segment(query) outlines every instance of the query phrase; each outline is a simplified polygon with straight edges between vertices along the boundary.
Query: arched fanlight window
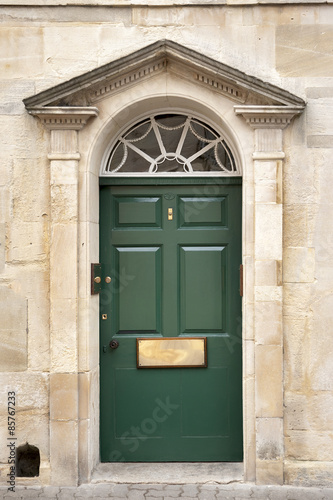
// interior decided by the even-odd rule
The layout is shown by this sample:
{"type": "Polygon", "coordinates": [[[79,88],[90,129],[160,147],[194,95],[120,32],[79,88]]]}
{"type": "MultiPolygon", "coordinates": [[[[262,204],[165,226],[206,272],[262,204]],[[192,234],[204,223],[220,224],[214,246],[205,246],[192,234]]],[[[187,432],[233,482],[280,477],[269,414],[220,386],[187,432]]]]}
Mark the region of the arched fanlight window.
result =
{"type": "Polygon", "coordinates": [[[181,114],[167,113],[154,115],[140,121],[120,135],[110,152],[103,167],[102,176],[118,174],[143,173],[150,174],[172,174],[176,173],[195,174],[210,174],[239,175],[234,157],[224,138],[210,126],[195,117],[181,114]]]}

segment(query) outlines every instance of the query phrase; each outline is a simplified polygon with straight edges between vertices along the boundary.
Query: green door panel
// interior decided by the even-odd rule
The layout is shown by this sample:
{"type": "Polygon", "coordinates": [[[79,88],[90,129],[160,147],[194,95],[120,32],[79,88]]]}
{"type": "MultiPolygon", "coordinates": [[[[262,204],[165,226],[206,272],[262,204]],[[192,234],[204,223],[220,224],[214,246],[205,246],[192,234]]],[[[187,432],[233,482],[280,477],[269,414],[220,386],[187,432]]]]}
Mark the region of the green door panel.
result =
{"type": "Polygon", "coordinates": [[[241,262],[241,185],[223,184],[216,179],[213,185],[169,185],[164,182],[159,185],[126,185],[102,186],[100,196],[100,259],[106,276],[112,276],[111,284],[104,283],[100,296],[100,314],[107,314],[107,319],[101,321],[101,461],[242,461],[242,389],[241,302],[239,294],[239,266],[241,262]],[[141,337],[180,337],[207,336],[208,368],[137,369],[136,338],[141,337]],[[120,345],[116,350],[109,349],[109,341],[117,339],[120,345]],[[168,220],[168,209],[172,209],[172,220],[168,220]]]}
{"type": "Polygon", "coordinates": [[[180,248],[180,270],[179,274],[180,280],[180,284],[179,288],[181,291],[179,312],[181,319],[181,333],[216,332],[223,332],[223,308],[225,308],[225,290],[224,275],[226,247],[215,246],[181,247],[180,248]]]}

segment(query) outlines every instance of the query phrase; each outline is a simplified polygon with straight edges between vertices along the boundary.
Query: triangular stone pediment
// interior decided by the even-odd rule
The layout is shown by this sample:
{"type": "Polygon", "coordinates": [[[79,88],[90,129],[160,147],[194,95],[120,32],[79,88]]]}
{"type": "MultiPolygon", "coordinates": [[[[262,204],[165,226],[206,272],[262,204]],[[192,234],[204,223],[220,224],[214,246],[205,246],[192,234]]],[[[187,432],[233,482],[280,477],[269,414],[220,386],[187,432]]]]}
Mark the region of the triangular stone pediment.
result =
{"type": "Polygon", "coordinates": [[[65,106],[95,106],[100,101],[131,86],[139,84],[143,81],[162,73],[171,73],[208,88],[227,97],[236,104],[253,105],[304,106],[304,100],[284,90],[212,59],[200,53],[168,40],[161,40],[131,54],[60,84],[24,100],[26,108],[65,106]]]}

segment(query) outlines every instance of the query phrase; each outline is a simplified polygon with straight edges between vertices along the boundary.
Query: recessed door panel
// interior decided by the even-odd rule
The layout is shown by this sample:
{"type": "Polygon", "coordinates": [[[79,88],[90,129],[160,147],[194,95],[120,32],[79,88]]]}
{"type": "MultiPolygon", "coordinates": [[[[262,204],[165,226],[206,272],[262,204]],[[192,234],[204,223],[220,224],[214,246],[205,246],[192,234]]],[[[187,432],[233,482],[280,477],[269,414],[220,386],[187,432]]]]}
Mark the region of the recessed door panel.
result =
{"type": "Polygon", "coordinates": [[[180,227],[224,227],[227,223],[227,197],[222,197],[198,196],[196,197],[181,197],[179,205],[179,215],[180,227]]]}
{"type": "Polygon", "coordinates": [[[114,199],[115,207],[115,226],[118,228],[123,228],[154,227],[158,228],[161,224],[161,201],[159,197],[133,197],[125,196],[123,197],[119,197],[114,199]]]}
{"type": "Polygon", "coordinates": [[[117,289],[118,293],[114,295],[113,300],[117,304],[116,311],[116,317],[118,320],[118,333],[148,333],[160,331],[160,298],[161,276],[161,251],[159,247],[115,247],[115,259],[118,285],[117,289]]]}
{"type": "Polygon", "coordinates": [[[223,324],[225,305],[225,285],[224,281],[226,248],[221,246],[197,246],[193,247],[180,247],[180,306],[181,328],[182,333],[211,332],[223,332],[223,324]]]}

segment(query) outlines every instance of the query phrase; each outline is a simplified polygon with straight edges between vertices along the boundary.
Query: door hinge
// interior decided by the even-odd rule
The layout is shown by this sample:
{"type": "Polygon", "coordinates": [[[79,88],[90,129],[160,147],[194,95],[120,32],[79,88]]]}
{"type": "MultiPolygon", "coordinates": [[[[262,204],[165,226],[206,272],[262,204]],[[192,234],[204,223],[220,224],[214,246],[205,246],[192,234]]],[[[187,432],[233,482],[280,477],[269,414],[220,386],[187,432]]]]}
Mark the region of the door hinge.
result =
{"type": "Polygon", "coordinates": [[[240,270],[240,289],[239,287],[240,296],[243,297],[243,265],[240,265],[239,272],[240,270]]]}

